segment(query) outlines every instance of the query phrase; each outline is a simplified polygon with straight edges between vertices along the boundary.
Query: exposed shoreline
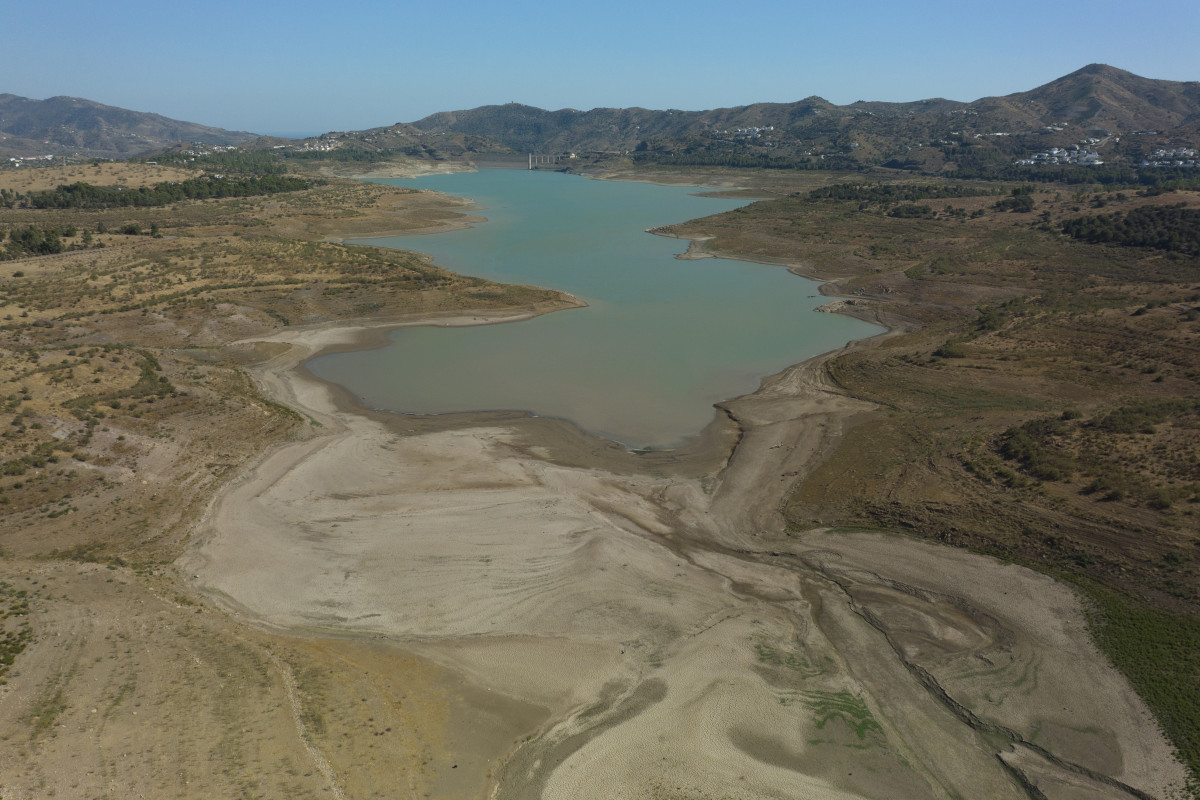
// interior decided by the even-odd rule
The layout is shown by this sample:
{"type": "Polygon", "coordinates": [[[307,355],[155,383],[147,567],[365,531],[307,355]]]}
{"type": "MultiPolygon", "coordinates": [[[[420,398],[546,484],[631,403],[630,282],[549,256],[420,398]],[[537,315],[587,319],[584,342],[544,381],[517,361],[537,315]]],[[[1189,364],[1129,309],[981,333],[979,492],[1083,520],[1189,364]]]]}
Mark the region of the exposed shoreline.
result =
{"type": "MultiPolygon", "coordinates": [[[[849,279],[834,279],[822,274],[804,262],[779,259],[750,258],[734,253],[704,249],[704,243],[713,237],[680,235],[663,229],[649,229],[648,233],[689,242],[687,249],[675,258],[682,260],[696,260],[713,258],[783,267],[793,274],[818,283],[818,294],[835,299],[815,309],[823,313],[837,313],[884,327],[884,332],[849,343],[855,346],[866,346],[870,343],[893,336],[916,331],[920,328],[920,322],[891,312],[879,307],[884,301],[871,297],[868,302],[859,303],[841,293],[842,285],[849,279]]],[[[820,358],[831,356],[834,352],[843,352],[845,348],[816,356],[820,358]]]]}
{"type": "MultiPolygon", "coordinates": [[[[311,376],[300,365],[320,353],[377,346],[392,327],[420,324],[497,324],[549,310],[368,321],[288,329],[252,340],[286,347],[249,369],[265,394],[319,422],[303,439],[275,447],[215,498],[180,566],[206,594],[258,625],[297,636],[381,638],[442,665],[487,692],[545,711],[527,743],[502,746],[502,764],[477,764],[454,776],[454,791],[500,798],[614,796],[633,787],[721,793],[736,785],[741,796],[862,797],[903,788],[914,797],[940,791],[1021,797],[1014,773],[1036,785],[1071,782],[1105,796],[1128,797],[1120,782],[1158,793],[1183,775],[1138,699],[1092,648],[1073,593],[1043,576],[968,553],[876,535],[789,534],[779,510],[790,489],[835,448],[844,431],[874,407],[836,391],[825,379],[824,362],[848,348],[867,347],[914,324],[871,306],[842,308],[888,329],[765,377],[756,392],[719,404],[727,417],[688,451],[643,459],[559,421],[505,413],[413,417],[365,409],[348,393],[311,376]],[[842,756],[856,738],[805,721],[803,697],[858,696],[889,746],[842,756]],[[1015,737],[1001,753],[914,676],[920,674],[1015,737]],[[1044,684],[994,710],[978,698],[990,691],[1013,691],[1011,675],[1034,663],[1044,684]],[[836,664],[801,677],[763,658],[763,648],[836,664]],[[961,686],[953,676],[979,659],[1001,667],[995,681],[961,686]],[[1108,783],[1089,750],[1112,754],[1118,755],[1108,783]],[[1028,730],[1050,730],[1031,748],[1028,730]],[[935,658],[924,651],[930,638],[942,648],[935,658]],[[1084,715],[1094,734],[1073,731],[1084,715]],[[1027,601],[1008,596],[1016,586],[1027,601]]],[[[779,264],[808,278],[803,265],[779,264]]]]}

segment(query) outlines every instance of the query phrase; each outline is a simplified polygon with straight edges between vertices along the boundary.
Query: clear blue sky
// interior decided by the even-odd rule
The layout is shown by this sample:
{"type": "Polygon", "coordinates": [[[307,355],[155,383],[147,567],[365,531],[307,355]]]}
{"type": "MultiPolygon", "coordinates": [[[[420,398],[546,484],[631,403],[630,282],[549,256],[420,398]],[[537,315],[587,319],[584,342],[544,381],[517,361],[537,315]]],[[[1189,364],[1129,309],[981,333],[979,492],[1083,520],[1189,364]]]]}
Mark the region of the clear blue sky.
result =
{"type": "Polygon", "coordinates": [[[69,95],[220,127],[274,133],[359,129],[418,119],[436,111],[515,101],[550,109],[636,106],[696,110],[765,101],[786,102],[817,94],[839,105],[857,100],[907,101],[939,96],[964,101],[1030,89],[1095,61],[1149,77],[1183,81],[1200,80],[1200,1],[1162,0],[1149,6],[1104,0],[1088,4],[1019,0],[985,5],[961,0],[899,3],[873,0],[844,4],[775,0],[645,0],[576,5],[538,0],[381,3],[358,0],[295,0],[291,4],[222,0],[183,4],[127,0],[10,3],[0,22],[0,91],[36,98],[69,95]]]}

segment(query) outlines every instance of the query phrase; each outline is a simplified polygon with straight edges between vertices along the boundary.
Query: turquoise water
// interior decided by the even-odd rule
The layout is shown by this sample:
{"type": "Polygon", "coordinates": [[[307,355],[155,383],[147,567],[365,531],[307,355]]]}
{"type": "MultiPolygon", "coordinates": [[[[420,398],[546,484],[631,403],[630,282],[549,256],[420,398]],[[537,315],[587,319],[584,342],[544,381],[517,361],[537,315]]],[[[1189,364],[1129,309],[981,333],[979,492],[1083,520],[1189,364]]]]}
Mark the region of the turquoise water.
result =
{"type": "Polygon", "coordinates": [[[310,361],[308,367],[320,377],[346,386],[372,407],[423,414],[475,410],[516,410],[569,419],[584,429],[632,447],[671,447],[710,423],[714,403],[755,390],[761,378],[807,358],[879,332],[879,327],[845,317],[810,312],[827,299],[817,296],[818,285],[778,267],[715,259],[688,261],[673,258],[687,243],[645,233],[646,229],[733,209],[744,202],[693,196],[696,188],[588,180],[558,173],[512,170],[490,170],[392,182],[474,199],[488,220],[467,230],[431,235],[369,240],[371,244],[415,250],[433,255],[437,264],[463,274],[566,290],[590,305],[517,323],[464,328],[402,328],[391,333],[391,345],[378,350],[327,355],[310,361]]]}

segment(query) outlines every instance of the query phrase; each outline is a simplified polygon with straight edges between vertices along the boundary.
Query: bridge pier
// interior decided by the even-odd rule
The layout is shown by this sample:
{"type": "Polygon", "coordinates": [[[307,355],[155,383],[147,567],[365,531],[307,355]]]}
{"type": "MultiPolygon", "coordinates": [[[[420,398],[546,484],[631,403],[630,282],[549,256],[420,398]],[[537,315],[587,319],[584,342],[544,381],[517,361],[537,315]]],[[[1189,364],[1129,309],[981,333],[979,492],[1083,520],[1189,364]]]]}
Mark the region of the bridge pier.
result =
{"type": "Polygon", "coordinates": [[[543,154],[529,153],[529,164],[528,169],[531,170],[536,166],[547,165],[558,165],[561,156],[554,154],[543,154]]]}

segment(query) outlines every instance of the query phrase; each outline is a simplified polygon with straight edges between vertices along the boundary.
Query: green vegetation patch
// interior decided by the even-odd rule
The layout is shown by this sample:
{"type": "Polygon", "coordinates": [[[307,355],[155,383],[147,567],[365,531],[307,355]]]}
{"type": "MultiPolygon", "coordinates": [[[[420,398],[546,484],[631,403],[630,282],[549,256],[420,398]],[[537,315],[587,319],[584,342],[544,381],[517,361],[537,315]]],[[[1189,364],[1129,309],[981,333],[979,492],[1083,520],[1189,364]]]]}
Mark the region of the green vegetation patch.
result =
{"type": "MultiPolygon", "coordinates": [[[[14,259],[61,253],[69,247],[62,241],[63,237],[73,237],[77,232],[75,226],[47,226],[27,225],[8,232],[4,247],[0,254],[0,259],[14,259]]],[[[0,241],[5,239],[4,231],[0,231],[0,241]]]]}
{"type": "Polygon", "coordinates": [[[1170,206],[1145,206],[1120,213],[1072,218],[1062,223],[1061,230],[1067,235],[1092,243],[1111,243],[1123,246],[1152,248],[1194,256],[1200,256],[1200,209],[1186,207],[1183,203],[1170,206]]]}
{"type": "Polygon", "coordinates": [[[805,652],[797,648],[780,649],[766,642],[761,641],[753,643],[754,649],[760,663],[783,668],[798,673],[803,677],[812,677],[825,672],[820,666],[815,665],[805,652]]]}
{"type": "Polygon", "coordinates": [[[54,189],[17,196],[16,203],[23,208],[46,209],[102,209],[126,207],[158,207],[185,200],[200,200],[239,197],[262,196],[308,189],[316,184],[312,180],[290,176],[270,175],[235,177],[214,175],[199,177],[177,182],[166,182],[147,187],[131,188],[120,186],[97,186],[83,182],[61,185],[54,189]]]}
{"type": "Polygon", "coordinates": [[[817,729],[822,730],[832,721],[839,720],[847,725],[861,743],[872,737],[883,737],[883,729],[873,716],[863,699],[845,691],[839,692],[808,691],[796,693],[792,696],[780,699],[786,705],[796,701],[814,713],[817,729]]]}
{"type": "Polygon", "coordinates": [[[1010,196],[1001,200],[994,204],[993,209],[1000,211],[1006,211],[1016,213],[1027,213],[1033,211],[1035,202],[1032,196],[1034,187],[1030,185],[1012,189],[1010,196]]]}
{"type": "Polygon", "coordinates": [[[1115,667],[1126,676],[1153,712],[1191,774],[1188,789],[1192,796],[1200,799],[1200,620],[1152,608],[1139,602],[1092,586],[1085,587],[1093,602],[1089,615],[1089,623],[1096,642],[1115,667]]]}
{"type": "Polygon", "coordinates": [[[957,153],[951,153],[960,165],[959,169],[945,173],[943,177],[961,180],[1023,181],[1072,185],[1096,184],[1106,186],[1145,186],[1168,190],[1195,190],[1200,184],[1195,177],[1193,168],[1153,168],[1140,170],[1123,166],[1090,166],[1068,165],[1017,166],[1010,164],[983,163],[988,159],[1005,157],[1000,151],[983,148],[960,148],[957,153]],[[980,154],[974,158],[968,152],[980,154]]]}
{"type": "Polygon", "coordinates": [[[1080,413],[1069,410],[1056,418],[1039,418],[1009,428],[998,439],[998,452],[1006,459],[1016,462],[1031,476],[1042,481],[1067,481],[1078,472],[1092,480],[1080,490],[1085,494],[1098,494],[1103,500],[1143,503],[1159,512],[1168,509],[1177,501],[1200,494],[1200,470],[1187,443],[1200,425],[1200,401],[1174,398],[1142,401],[1122,405],[1086,421],[1080,413]],[[1163,433],[1150,452],[1133,463],[1123,451],[1139,452],[1145,448],[1136,442],[1140,437],[1151,437],[1163,433]],[[1174,475],[1177,481],[1163,481],[1160,474],[1174,475]],[[1166,435],[1175,432],[1174,442],[1166,435]]]}
{"type": "Polygon", "coordinates": [[[842,183],[815,189],[808,192],[806,198],[813,201],[831,200],[872,204],[910,203],[919,200],[976,197],[996,194],[997,190],[966,184],[942,182],[932,183],[894,183],[890,184],[876,183],[842,183]]]}
{"type": "Polygon", "coordinates": [[[46,682],[34,702],[29,718],[31,723],[30,736],[31,742],[35,742],[44,735],[52,731],[60,715],[69,708],[64,691],[74,676],[74,670],[68,672],[55,675],[46,682]]]}
{"type": "Polygon", "coordinates": [[[1034,420],[1009,428],[1000,438],[1000,452],[1005,458],[1019,462],[1035,477],[1041,480],[1060,480],[1071,475],[1077,467],[1073,459],[1050,444],[1055,438],[1069,434],[1070,422],[1052,417],[1034,420]]]}
{"type": "Polygon", "coordinates": [[[0,685],[6,684],[6,677],[16,659],[32,640],[32,628],[29,618],[29,592],[25,590],[18,590],[8,582],[0,581],[0,685]]]}
{"type": "Polygon", "coordinates": [[[922,204],[902,204],[897,206],[888,212],[888,216],[899,218],[932,218],[935,214],[934,210],[930,206],[922,204]]]}
{"type": "Polygon", "coordinates": [[[1195,424],[1200,422],[1200,400],[1166,399],[1168,400],[1149,400],[1125,405],[1103,415],[1096,420],[1095,424],[1098,429],[1109,432],[1129,434],[1137,432],[1151,434],[1155,432],[1155,426],[1176,419],[1182,421],[1186,419],[1195,424]]]}

